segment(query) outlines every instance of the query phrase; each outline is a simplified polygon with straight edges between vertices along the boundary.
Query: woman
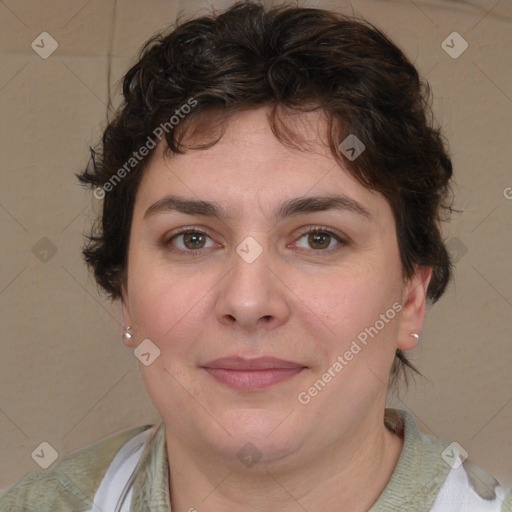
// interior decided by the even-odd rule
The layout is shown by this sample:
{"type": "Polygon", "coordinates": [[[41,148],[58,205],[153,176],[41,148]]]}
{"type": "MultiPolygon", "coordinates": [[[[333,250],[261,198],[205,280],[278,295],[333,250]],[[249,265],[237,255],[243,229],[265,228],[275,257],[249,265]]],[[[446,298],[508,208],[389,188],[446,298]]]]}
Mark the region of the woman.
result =
{"type": "Polygon", "coordinates": [[[512,499],[493,477],[469,462],[460,447],[420,433],[408,412],[385,408],[388,391],[397,387],[406,367],[414,369],[403,353],[418,344],[427,301],[435,302],[443,295],[451,275],[450,261],[439,231],[442,212],[448,209],[452,165],[438,130],[429,124],[429,91],[403,53],[372,25],[323,10],[286,7],[268,9],[246,1],[217,16],[197,18],[151,40],[123,81],[124,103],[106,130],[91,165],[80,177],[103,202],[102,224],[83,252],[98,282],[123,307],[124,343],[135,352],[149,396],[162,417],[162,424],[123,431],[68,456],[49,472],[27,477],[1,495],[0,510],[105,511],[325,511],[503,511],[512,509],[512,499]]]}

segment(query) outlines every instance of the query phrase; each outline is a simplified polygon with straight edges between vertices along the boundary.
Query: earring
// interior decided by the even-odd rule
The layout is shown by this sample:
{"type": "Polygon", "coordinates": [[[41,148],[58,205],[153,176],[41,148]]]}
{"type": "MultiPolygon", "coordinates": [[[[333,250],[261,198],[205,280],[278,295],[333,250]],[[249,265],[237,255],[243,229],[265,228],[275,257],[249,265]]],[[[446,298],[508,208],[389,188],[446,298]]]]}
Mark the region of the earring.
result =
{"type": "Polygon", "coordinates": [[[131,331],[131,327],[127,326],[129,327],[126,327],[124,332],[122,336],[123,340],[128,341],[132,338],[132,335],[130,331],[131,331]]]}
{"type": "Polygon", "coordinates": [[[420,337],[419,334],[415,333],[414,333],[410,333],[410,336],[414,337],[418,342],[420,337]]]}

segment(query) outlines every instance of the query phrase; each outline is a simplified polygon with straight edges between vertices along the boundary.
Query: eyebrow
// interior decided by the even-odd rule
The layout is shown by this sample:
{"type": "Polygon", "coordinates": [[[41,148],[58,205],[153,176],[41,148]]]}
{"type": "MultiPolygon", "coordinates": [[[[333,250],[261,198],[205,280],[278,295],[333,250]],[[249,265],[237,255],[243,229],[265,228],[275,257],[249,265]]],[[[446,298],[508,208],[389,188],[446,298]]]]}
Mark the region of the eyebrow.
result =
{"type": "MultiPolygon", "coordinates": [[[[345,195],[323,195],[315,196],[294,198],[286,201],[279,206],[273,213],[273,220],[278,221],[288,217],[314,212],[333,210],[347,211],[356,214],[369,220],[373,220],[373,217],[369,210],[353,199],[345,195]]],[[[201,200],[188,199],[175,196],[166,196],[156,202],[147,209],[144,215],[144,221],[153,215],[177,212],[192,215],[198,215],[223,219],[231,218],[226,209],[218,203],[201,200]]]]}

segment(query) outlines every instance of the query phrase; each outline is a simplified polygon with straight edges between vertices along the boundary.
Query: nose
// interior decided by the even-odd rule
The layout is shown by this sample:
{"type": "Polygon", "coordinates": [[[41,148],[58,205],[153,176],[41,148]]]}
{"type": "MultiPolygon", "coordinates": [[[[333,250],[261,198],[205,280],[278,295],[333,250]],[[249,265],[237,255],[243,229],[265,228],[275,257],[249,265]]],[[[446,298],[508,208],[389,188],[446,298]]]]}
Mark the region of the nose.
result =
{"type": "Polygon", "coordinates": [[[286,322],[290,314],[290,298],[292,294],[290,289],[279,273],[277,260],[271,256],[270,251],[261,245],[262,251],[253,261],[244,258],[235,250],[229,262],[231,269],[220,284],[221,288],[216,304],[216,313],[218,321],[226,325],[236,325],[241,330],[248,332],[275,329],[286,322]]]}

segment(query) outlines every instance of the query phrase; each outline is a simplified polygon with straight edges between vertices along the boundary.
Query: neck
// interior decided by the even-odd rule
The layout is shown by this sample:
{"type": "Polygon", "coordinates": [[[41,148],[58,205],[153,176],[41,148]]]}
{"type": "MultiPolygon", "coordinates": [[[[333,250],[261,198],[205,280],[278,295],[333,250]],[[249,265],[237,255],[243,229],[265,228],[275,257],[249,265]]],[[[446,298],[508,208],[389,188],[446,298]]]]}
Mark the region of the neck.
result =
{"type": "Polygon", "coordinates": [[[171,507],[173,512],[189,512],[193,511],[226,512],[235,509],[242,509],[260,512],[277,509],[281,512],[296,512],[301,507],[309,512],[337,512],[342,509],[356,512],[369,510],[382,492],[390,478],[402,449],[403,441],[401,436],[393,433],[385,427],[381,417],[374,417],[366,428],[357,428],[332,446],[312,447],[313,456],[300,457],[308,463],[303,465],[297,463],[298,455],[293,464],[281,461],[256,464],[247,469],[239,465],[233,466],[232,460],[222,460],[217,453],[209,456],[179,442],[166,430],[166,435],[170,472],[171,507]]]}

